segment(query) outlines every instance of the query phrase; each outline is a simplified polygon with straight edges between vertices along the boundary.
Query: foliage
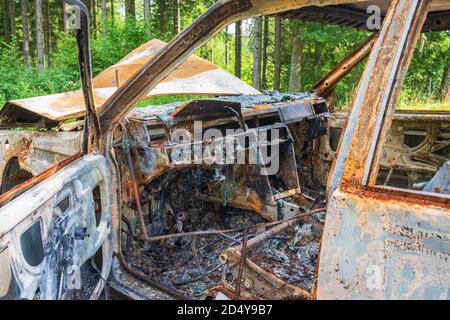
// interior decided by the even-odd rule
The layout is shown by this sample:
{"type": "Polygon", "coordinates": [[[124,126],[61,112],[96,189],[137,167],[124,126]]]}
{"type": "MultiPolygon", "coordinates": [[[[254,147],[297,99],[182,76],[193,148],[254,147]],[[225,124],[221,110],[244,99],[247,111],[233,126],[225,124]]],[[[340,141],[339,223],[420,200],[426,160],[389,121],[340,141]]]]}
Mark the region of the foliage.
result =
{"type": "MultiPolygon", "coordinates": [[[[8,44],[0,38],[0,105],[9,100],[75,90],[79,87],[79,78],[75,34],[73,29],[66,34],[62,30],[59,9],[54,3],[51,12],[52,47],[47,58],[46,69],[40,74],[35,70],[36,54],[35,31],[30,21],[31,39],[32,66],[27,69],[23,63],[21,41],[15,40],[8,44]]],[[[301,86],[302,91],[310,90],[315,83],[358,45],[368,37],[368,33],[349,28],[323,24],[284,20],[283,24],[282,43],[281,91],[288,91],[293,30],[297,27],[301,27],[302,33],[293,35],[300,37],[303,44],[301,86]]],[[[109,11],[108,21],[101,22],[101,9],[97,10],[98,26],[91,31],[91,49],[94,75],[120,60],[123,56],[149,39],[156,37],[168,41],[175,35],[176,29],[173,21],[175,17],[174,1],[167,1],[164,16],[167,25],[164,32],[161,29],[161,19],[160,0],[152,0],[150,24],[144,21],[142,1],[136,2],[137,13],[135,18],[123,16],[123,0],[114,0],[115,8],[113,19],[109,11]],[[104,23],[107,27],[106,37],[102,36],[101,27],[104,23]]],[[[423,34],[415,53],[399,102],[401,108],[416,105],[424,106],[431,104],[440,108],[448,106],[448,103],[435,104],[440,98],[443,75],[449,63],[450,34],[446,32],[423,34]]],[[[197,50],[197,54],[232,72],[234,68],[234,27],[230,26],[227,31],[223,31],[213,39],[197,50]]],[[[335,99],[338,107],[348,107],[364,67],[363,63],[337,85],[335,99]]],[[[248,20],[244,25],[242,60],[242,79],[248,83],[252,83],[252,24],[248,20]]],[[[180,7],[182,28],[186,27],[212,4],[215,0],[183,0],[180,7]]],[[[274,76],[274,19],[270,17],[266,89],[272,89],[274,76]]],[[[171,102],[181,99],[179,97],[153,99],[153,103],[171,102]]],[[[17,38],[21,38],[21,19],[17,18],[17,38]]],[[[20,4],[16,1],[16,12],[20,14],[20,4]]]]}

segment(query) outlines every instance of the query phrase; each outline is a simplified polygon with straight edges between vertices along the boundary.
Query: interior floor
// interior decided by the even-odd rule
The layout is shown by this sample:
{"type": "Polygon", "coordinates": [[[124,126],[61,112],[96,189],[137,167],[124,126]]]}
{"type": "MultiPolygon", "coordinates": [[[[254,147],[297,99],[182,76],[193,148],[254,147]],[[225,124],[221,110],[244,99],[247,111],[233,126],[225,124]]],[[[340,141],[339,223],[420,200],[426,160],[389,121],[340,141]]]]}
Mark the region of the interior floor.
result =
{"type": "MultiPolygon", "coordinates": [[[[124,217],[122,237],[122,251],[131,266],[135,269],[166,286],[181,292],[190,299],[208,299],[208,290],[220,284],[222,279],[230,283],[235,283],[236,279],[227,264],[221,264],[219,257],[225,250],[242,244],[245,235],[247,241],[270,229],[270,227],[257,227],[268,223],[260,215],[251,211],[215,204],[197,199],[197,195],[207,187],[207,176],[214,174],[209,169],[185,169],[165,174],[146,187],[141,199],[147,230],[151,237],[160,235],[213,230],[230,230],[251,227],[248,231],[240,230],[229,232],[225,231],[207,235],[185,236],[146,243],[141,236],[142,232],[132,209],[124,217]]],[[[301,221],[284,232],[265,241],[259,246],[248,250],[247,257],[264,269],[290,284],[298,286],[308,291],[312,291],[321,235],[311,224],[301,221]]],[[[302,204],[302,212],[321,206],[324,201],[323,190],[308,190],[312,200],[307,204],[302,204]]]]}

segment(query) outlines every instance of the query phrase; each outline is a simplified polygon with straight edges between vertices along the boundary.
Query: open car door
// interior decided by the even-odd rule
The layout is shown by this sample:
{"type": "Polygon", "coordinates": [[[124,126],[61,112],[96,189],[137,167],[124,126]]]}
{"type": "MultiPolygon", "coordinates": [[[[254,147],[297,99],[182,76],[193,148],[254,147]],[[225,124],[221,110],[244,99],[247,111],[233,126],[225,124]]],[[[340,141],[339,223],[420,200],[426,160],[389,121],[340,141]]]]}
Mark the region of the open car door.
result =
{"type": "Polygon", "coordinates": [[[95,282],[88,294],[93,298],[97,298],[103,287],[109,272],[112,258],[111,207],[110,181],[105,158],[100,155],[90,154],[73,162],[0,208],[0,299],[7,299],[55,299],[74,298],[80,291],[83,277],[83,284],[95,282]],[[93,277],[93,281],[85,281],[93,269],[98,274],[93,277]]]}
{"type": "Polygon", "coordinates": [[[346,130],[341,140],[337,158],[330,180],[328,209],[321,249],[317,291],[317,298],[322,299],[449,299],[450,276],[448,261],[450,253],[450,198],[448,194],[449,176],[449,164],[443,166],[422,191],[402,189],[377,185],[377,179],[383,154],[385,150],[399,93],[430,4],[428,0],[407,1],[397,0],[392,3],[377,42],[373,48],[353,106],[346,130]]]}
{"type": "Polygon", "coordinates": [[[89,43],[89,23],[88,10],[80,0],[64,0],[68,3],[79,7],[81,27],[76,31],[81,81],[86,110],[83,145],[83,156],[75,155],[10,190],[1,196],[0,221],[0,299],[69,299],[80,298],[80,294],[96,300],[102,290],[111,268],[113,238],[111,223],[112,196],[110,174],[106,158],[95,152],[97,148],[96,139],[100,131],[94,101],[89,43]]]}

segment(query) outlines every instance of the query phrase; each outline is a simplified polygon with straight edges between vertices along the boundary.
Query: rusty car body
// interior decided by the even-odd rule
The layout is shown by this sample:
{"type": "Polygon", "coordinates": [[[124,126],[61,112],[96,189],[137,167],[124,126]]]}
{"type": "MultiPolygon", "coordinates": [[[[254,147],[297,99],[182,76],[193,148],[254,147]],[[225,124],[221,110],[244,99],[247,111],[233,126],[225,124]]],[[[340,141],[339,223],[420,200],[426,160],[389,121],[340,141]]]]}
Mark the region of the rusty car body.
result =
{"type": "Polygon", "coordinates": [[[83,4],[77,0],[66,1],[81,8],[81,28],[77,32],[82,90],[8,102],[0,112],[0,299],[98,299],[103,292],[108,298],[109,287],[133,299],[212,298],[253,299],[448,299],[450,280],[450,186],[450,114],[445,112],[423,112],[395,111],[396,104],[420,31],[450,30],[450,6],[447,1],[432,0],[353,1],[339,0],[220,0],[168,44],[153,39],[91,80],[88,18],[83,4]],[[196,49],[232,22],[260,15],[272,15],[365,28],[366,8],[373,3],[382,7],[383,26],[325,76],[308,94],[261,93],[211,63],[192,55],[196,49]],[[331,96],[336,84],[363,60],[368,60],[350,111],[334,113],[331,96]],[[144,97],[175,94],[211,96],[209,98],[134,109],[144,97]],[[256,149],[256,161],[252,163],[214,162],[218,152],[237,146],[246,161],[256,149]],[[279,158],[279,170],[273,175],[260,174],[269,164],[266,160],[276,153],[279,158]],[[201,121],[200,140],[173,135],[179,128],[194,134],[201,121]],[[246,143],[259,135],[270,136],[265,145],[246,143]],[[177,158],[186,150],[194,150],[193,158],[177,158]],[[266,252],[277,253],[278,263],[270,262],[266,252]],[[202,136],[207,129],[216,130],[214,136],[202,136]],[[191,286],[205,279],[204,286],[191,286]]]}

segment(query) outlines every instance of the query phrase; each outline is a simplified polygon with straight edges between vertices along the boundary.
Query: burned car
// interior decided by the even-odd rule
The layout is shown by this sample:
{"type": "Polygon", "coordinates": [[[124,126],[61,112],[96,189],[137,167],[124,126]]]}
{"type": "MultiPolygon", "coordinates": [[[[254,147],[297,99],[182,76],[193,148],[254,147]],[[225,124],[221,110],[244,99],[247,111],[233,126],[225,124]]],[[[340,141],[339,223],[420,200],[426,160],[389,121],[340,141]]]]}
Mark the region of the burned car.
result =
{"type": "Polygon", "coordinates": [[[0,201],[0,299],[96,299],[109,296],[111,290],[134,299],[448,299],[449,276],[450,152],[450,113],[440,112],[395,112],[395,105],[419,35],[422,31],[449,30],[450,7],[446,1],[415,0],[369,1],[322,1],[319,8],[314,0],[220,0],[168,44],[152,40],[94,78],[90,66],[88,17],[83,3],[71,0],[81,11],[81,27],[77,32],[82,91],[11,101],[0,111],[1,192],[0,201]],[[279,14],[286,18],[335,23],[364,28],[366,7],[375,3],[383,9],[383,27],[341,62],[307,94],[262,93],[209,62],[192,55],[195,50],[230,23],[255,16],[279,14]],[[367,62],[350,112],[334,112],[330,96],[337,83],[367,57],[367,62]],[[158,106],[134,107],[145,97],[172,94],[210,96],[206,98],[158,106]]]}

